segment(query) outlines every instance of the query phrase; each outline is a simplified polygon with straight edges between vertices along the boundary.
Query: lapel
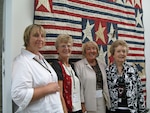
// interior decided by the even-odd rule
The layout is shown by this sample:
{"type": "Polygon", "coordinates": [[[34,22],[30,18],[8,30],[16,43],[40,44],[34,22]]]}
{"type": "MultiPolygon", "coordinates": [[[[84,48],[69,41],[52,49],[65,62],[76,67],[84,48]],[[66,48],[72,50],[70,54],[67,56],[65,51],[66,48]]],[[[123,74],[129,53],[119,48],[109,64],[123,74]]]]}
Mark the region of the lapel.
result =
{"type": "Polygon", "coordinates": [[[85,60],[83,60],[85,65],[89,68],[93,70],[93,69],[89,63],[88,62],[86,58],[83,59],[85,60]]]}
{"type": "MultiPolygon", "coordinates": [[[[128,76],[129,72],[129,66],[125,63],[123,64],[123,68],[124,70],[123,75],[125,79],[125,84],[129,84],[130,83],[129,78],[129,74],[128,76]]],[[[115,85],[116,83],[117,78],[118,80],[117,69],[117,68],[115,64],[112,64],[111,69],[110,67],[111,73],[111,78],[115,80],[114,83],[115,85]]]]}

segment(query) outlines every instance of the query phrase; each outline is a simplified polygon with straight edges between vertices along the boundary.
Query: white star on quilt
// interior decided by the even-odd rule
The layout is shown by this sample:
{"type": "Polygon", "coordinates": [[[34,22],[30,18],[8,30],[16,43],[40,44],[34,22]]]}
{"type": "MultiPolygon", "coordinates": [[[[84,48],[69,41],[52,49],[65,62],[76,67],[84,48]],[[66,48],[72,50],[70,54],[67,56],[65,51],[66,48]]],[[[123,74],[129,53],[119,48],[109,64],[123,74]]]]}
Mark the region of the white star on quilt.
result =
{"type": "Polygon", "coordinates": [[[126,3],[128,6],[134,6],[134,0],[127,0],[126,3]]]}
{"type": "Polygon", "coordinates": [[[137,4],[141,9],[141,5],[140,0],[135,0],[135,6],[137,4]]]}
{"type": "Polygon", "coordinates": [[[114,28],[112,24],[110,26],[110,32],[108,34],[108,40],[109,38],[108,44],[112,39],[113,43],[116,39],[115,29],[114,28]]]}
{"type": "Polygon", "coordinates": [[[48,0],[39,0],[38,3],[37,7],[36,8],[36,9],[40,7],[42,5],[50,12],[51,12],[50,8],[50,4],[48,0]]]}
{"type": "Polygon", "coordinates": [[[107,53],[106,50],[104,53],[102,45],[99,52],[99,54],[98,58],[103,61],[105,62],[105,57],[107,53]]]}
{"type": "Polygon", "coordinates": [[[141,15],[138,9],[137,14],[136,21],[136,25],[140,24],[141,27],[143,27],[142,18],[141,20],[142,16],[142,12],[141,15]]]}
{"type": "Polygon", "coordinates": [[[84,36],[83,37],[83,41],[87,38],[91,41],[93,41],[92,32],[91,31],[94,25],[95,24],[90,25],[89,21],[87,21],[86,26],[87,27],[83,30],[84,36]]]}
{"type": "Polygon", "coordinates": [[[116,0],[116,3],[123,4],[123,1],[121,0],[116,0]]]}
{"type": "Polygon", "coordinates": [[[104,43],[106,43],[104,33],[104,31],[106,27],[102,27],[101,23],[100,22],[98,29],[95,34],[96,34],[96,41],[97,41],[99,37],[104,43]]]}

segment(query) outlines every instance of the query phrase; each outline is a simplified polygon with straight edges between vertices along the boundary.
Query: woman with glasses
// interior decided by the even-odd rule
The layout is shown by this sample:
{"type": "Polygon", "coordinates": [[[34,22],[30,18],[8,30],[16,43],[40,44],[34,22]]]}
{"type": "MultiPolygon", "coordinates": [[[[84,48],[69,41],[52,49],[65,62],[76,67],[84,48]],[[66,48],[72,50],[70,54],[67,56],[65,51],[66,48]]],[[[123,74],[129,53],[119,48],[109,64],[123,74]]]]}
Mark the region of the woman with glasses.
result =
{"type": "Polygon", "coordinates": [[[80,83],[78,78],[75,73],[73,64],[70,61],[69,63],[69,59],[71,55],[73,43],[73,40],[71,36],[64,34],[60,34],[57,38],[55,44],[56,49],[58,53],[58,60],[52,62],[52,65],[57,74],[58,77],[58,81],[60,88],[61,99],[63,106],[64,113],[82,113],[81,107],[80,94],[80,83]]]}
{"type": "Polygon", "coordinates": [[[126,58],[129,50],[128,46],[126,42],[122,40],[115,40],[117,41],[113,42],[110,48],[110,52],[114,59],[114,62],[110,65],[107,67],[106,71],[109,90],[111,102],[111,106],[110,113],[144,113],[145,111],[145,103],[141,81],[140,77],[136,68],[126,62],[126,58]]]}

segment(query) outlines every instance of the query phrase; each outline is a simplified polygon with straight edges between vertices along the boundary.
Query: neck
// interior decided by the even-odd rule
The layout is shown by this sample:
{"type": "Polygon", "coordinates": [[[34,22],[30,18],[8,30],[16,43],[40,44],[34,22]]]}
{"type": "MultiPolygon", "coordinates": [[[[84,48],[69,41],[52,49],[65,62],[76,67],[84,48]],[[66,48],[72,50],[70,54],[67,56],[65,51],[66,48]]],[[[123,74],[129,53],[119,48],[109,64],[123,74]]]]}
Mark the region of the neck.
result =
{"type": "Polygon", "coordinates": [[[69,62],[69,58],[65,58],[59,57],[58,60],[59,60],[66,66],[70,66],[69,62]]]}
{"type": "Polygon", "coordinates": [[[96,60],[95,59],[93,60],[88,60],[87,58],[88,63],[92,66],[95,66],[96,64],[96,60]]]}
{"type": "Polygon", "coordinates": [[[118,74],[121,75],[123,74],[123,65],[121,64],[122,65],[117,65],[118,74]]]}
{"type": "Polygon", "coordinates": [[[34,50],[27,47],[26,46],[26,50],[27,50],[37,55],[39,55],[39,51],[34,50]]]}
{"type": "Polygon", "coordinates": [[[123,62],[115,62],[118,72],[118,75],[122,75],[123,73],[123,62]]]}

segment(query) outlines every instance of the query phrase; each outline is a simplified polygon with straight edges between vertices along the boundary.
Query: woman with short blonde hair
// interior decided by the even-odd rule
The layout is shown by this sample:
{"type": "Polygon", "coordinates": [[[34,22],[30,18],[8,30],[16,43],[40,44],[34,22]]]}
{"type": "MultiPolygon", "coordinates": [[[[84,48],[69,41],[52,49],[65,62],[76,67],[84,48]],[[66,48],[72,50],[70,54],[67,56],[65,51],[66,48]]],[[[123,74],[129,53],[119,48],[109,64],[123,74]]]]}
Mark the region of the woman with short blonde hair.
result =
{"type": "Polygon", "coordinates": [[[93,41],[89,41],[84,44],[83,45],[82,53],[83,53],[84,58],[80,60],[75,63],[75,69],[80,81],[81,85],[81,95],[82,109],[83,113],[85,112],[90,113],[106,113],[106,105],[109,110],[110,106],[110,101],[108,89],[107,82],[106,73],[105,69],[106,65],[103,61],[97,58],[99,55],[99,49],[97,44],[93,41]]]}

